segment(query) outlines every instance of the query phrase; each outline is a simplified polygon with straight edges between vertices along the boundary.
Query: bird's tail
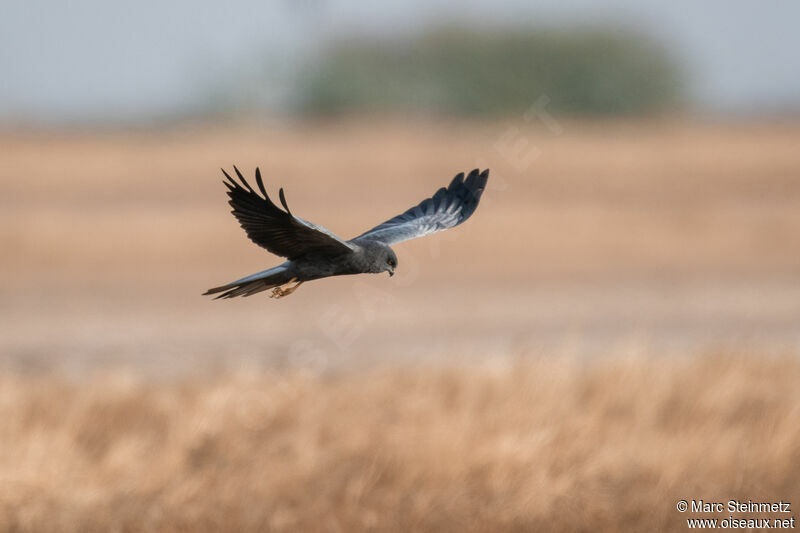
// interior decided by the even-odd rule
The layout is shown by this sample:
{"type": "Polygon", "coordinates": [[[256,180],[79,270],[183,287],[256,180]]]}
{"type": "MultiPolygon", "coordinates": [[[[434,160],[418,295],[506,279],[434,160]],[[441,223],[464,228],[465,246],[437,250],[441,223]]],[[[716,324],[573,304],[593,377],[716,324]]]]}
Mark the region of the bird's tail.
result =
{"type": "Polygon", "coordinates": [[[217,287],[208,290],[202,295],[210,295],[220,293],[215,299],[224,298],[231,298],[239,296],[249,296],[253,294],[285,284],[291,281],[292,277],[288,267],[281,265],[246,277],[236,281],[217,287]]]}

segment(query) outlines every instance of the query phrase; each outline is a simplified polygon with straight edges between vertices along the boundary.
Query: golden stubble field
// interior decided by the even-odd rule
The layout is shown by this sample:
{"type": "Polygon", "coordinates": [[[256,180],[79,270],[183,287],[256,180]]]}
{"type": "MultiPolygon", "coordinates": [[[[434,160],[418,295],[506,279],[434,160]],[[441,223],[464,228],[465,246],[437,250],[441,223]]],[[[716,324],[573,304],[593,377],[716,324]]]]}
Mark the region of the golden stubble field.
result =
{"type": "MultiPolygon", "coordinates": [[[[499,367],[405,369],[327,378],[277,374],[211,376],[172,383],[150,383],[127,374],[76,380],[4,376],[0,382],[0,431],[4,444],[0,462],[0,525],[10,531],[218,531],[684,531],[687,517],[727,518],[728,514],[677,513],[675,504],[682,499],[798,502],[800,467],[800,364],[795,358],[710,356],[697,359],[632,359],[594,363],[564,359],[535,359],[499,367]]],[[[790,515],[743,513],[736,516],[786,518],[790,515]]]]}
{"type": "Polygon", "coordinates": [[[0,307],[0,530],[152,530],[399,531],[684,530],[687,516],[674,510],[677,499],[800,500],[796,483],[800,453],[797,350],[800,335],[800,126],[791,123],[563,122],[559,131],[521,120],[486,124],[365,120],[339,123],[193,125],[156,131],[59,133],[7,132],[0,136],[0,245],[3,250],[0,307]],[[217,167],[236,164],[248,175],[259,164],[271,191],[283,185],[293,212],[349,238],[420,201],[460,170],[489,165],[494,175],[476,217],[452,232],[398,246],[399,276],[347,278],[309,283],[282,302],[263,297],[214,303],[199,296],[204,289],[273,265],[277,260],[248,242],[228,211],[217,167]]]}

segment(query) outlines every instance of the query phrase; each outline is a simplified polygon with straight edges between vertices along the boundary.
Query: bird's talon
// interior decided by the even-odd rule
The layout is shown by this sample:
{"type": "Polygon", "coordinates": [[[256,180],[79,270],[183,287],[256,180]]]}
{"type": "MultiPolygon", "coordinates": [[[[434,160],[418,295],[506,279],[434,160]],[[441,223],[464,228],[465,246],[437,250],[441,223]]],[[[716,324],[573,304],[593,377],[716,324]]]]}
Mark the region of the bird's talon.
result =
{"type": "Polygon", "coordinates": [[[291,295],[303,282],[301,281],[297,282],[297,278],[294,278],[285,284],[274,288],[270,297],[278,299],[287,296],[291,295]],[[296,283],[294,285],[290,286],[292,283],[296,283]]]}

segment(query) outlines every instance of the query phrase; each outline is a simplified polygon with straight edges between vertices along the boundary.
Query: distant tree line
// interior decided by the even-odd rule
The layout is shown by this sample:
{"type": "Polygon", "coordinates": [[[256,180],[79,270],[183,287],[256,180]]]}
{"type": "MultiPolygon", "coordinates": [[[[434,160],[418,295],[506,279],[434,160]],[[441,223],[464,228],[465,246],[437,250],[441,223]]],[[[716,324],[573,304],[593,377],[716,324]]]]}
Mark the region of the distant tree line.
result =
{"type": "Polygon", "coordinates": [[[299,77],[296,98],[300,111],[307,114],[334,114],[381,111],[435,113],[458,115],[507,115],[527,109],[543,94],[548,98],[550,111],[576,115],[643,114],[670,110],[681,104],[685,77],[677,62],[661,45],[641,35],[616,29],[528,30],[475,30],[439,28],[412,39],[355,39],[333,43],[310,68],[299,77]]]}

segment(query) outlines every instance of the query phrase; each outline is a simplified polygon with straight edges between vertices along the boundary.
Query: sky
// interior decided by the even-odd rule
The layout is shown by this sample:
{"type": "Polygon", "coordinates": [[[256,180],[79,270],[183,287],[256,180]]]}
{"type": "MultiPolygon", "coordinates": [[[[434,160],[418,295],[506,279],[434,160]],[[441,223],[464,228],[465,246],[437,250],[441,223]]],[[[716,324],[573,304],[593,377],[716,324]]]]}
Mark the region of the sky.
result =
{"type": "Polygon", "coordinates": [[[800,108],[800,1],[780,0],[767,2],[709,0],[694,2],[679,0],[541,0],[537,2],[517,0],[476,1],[415,0],[379,3],[362,0],[228,0],[224,2],[177,0],[140,0],[134,3],[108,0],[2,0],[0,8],[0,122],[47,123],[104,121],[121,123],[179,115],[205,104],[217,92],[237,86],[243,95],[255,94],[266,104],[281,109],[290,74],[332,38],[365,33],[377,36],[412,33],[440,24],[572,26],[590,24],[612,24],[632,28],[657,38],[683,62],[690,75],[691,95],[698,109],[720,113],[776,112],[800,108]],[[251,87],[256,78],[268,86],[251,87]]]}

